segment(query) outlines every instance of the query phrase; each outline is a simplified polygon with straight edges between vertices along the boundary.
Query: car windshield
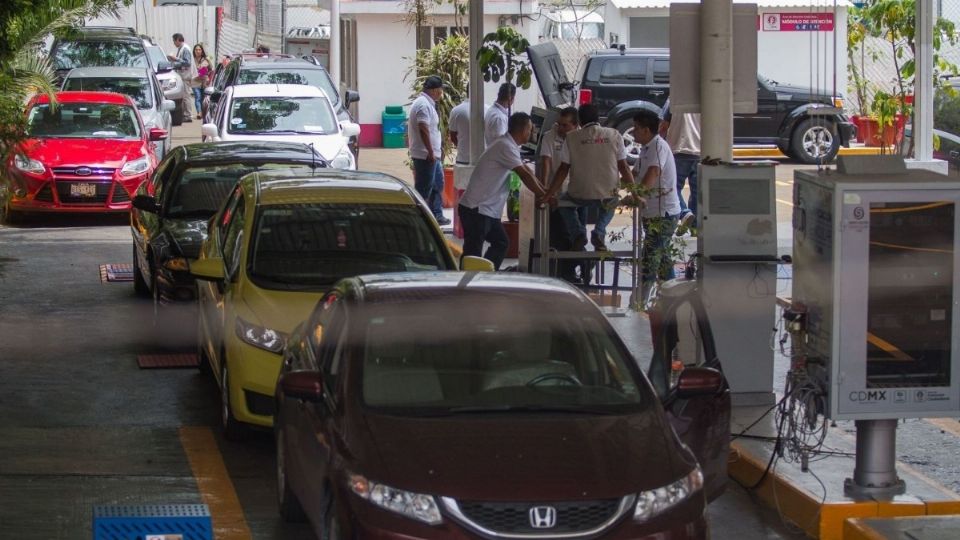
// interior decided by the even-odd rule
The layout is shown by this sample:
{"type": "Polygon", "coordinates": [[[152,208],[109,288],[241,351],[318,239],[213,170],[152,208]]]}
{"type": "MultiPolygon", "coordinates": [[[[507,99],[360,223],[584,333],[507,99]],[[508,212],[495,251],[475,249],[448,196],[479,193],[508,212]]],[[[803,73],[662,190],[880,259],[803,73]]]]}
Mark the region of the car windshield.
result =
{"type": "Polygon", "coordinates": [[[442,241],[429,226],[427,220],[417,206],[366,204],[291,204],[262,206],[259,210],[251,250],[250,277],[263,287],[285,289],[321,289],[332,284],[341,278],[370,273],[448,269],[442,241]]]}
{"type": "Polygon", "coordinates": [[[286,133],[305,134],[326,134],[338,132],[336,120],[328,101],[322,98],[298,97],[242,97],[232,100],[228,132],[238,134],[286,133]]]}
{"type": "Polygon", "coordinates": [[[156,46],[150,46],[145,48],[146,51],[150,59],[150,61],[154,69],[158,68],[161,62],[167,62],[169,61],[166,55],[160,47],[156,46]]]}
{"type": "Polygon", "coordinates": [[[195,166],[185,169],[179,179],[168,188],[171,192],[165,216],[169,218],[193,218],[206,220],[215,214],[241,177],[252,172],[266,170],[310,171],[313,169],[310,165],[293,163],[229,163],[231,164],[195,166]]]}
{"type": "Polygon", "coordinates": [[[36,104],[29,112],[27,129],[29,137],[120,139],[137,139],[142,136],[135,108],[123,105],[96,103],[62,103],[54,110],[47,104],[36,104]]]}
{"type": "Polygon", "coordinates": [[[53,62],[56,70],[72,69],[79,67],[114,66],[119,67],[149,67],[143,46],[136,43],[123,41],[63,41],[58,44],[53,56],[53,62]]]}
{"type": "Polygon", "coordinates": [[[438,294],[425,289],[404,302],[382,302],[363,306],[351,320],[360,321],[350,339],[363,345],[352,349],[362,356],[361,390],[365,405],[384,413],[403,415],[429,415],[534,412],[561,412],[595,414],[617,414],[641,411],[653,403],[652,391],[633,361],[602,320],[602,314],[573,302],[560,306],[554,298],[539,298],[525,291],[484,294],[460,292],[438,294]]]}
{"type": "Polygon", "coordinates": [[[63,90],[78,91],[97,91],[114,92],[130,96],[134,101],[139,109],[151,109],[154,105],[153,93],[148,79],[144,78],[89,77],[70,77],[64,81],[63,90]]]}
{"type": "Polygon", "coordinates": [[[336,104],[339,100],[339,96],[330,79],[324,71],[318,68],[308,69],[284,68],[269,68],[256,66],[258,67],[244,67],[239,74],[238,84],[299,84],[317,87],[325,93],[332,103],[336,104]]]}

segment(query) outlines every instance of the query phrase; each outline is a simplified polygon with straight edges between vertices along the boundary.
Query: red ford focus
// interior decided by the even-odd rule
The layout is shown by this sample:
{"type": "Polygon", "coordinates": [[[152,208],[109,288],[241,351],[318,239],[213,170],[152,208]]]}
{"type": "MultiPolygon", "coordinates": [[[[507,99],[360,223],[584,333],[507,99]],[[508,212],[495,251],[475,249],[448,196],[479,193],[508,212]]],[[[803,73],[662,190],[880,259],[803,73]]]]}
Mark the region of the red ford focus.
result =
{"type": "Polygon", "coordinates": [[[6,168],[8,172],[6,196],[3,202],[7,221],[13,221],[23,212],[127,212],[131,205],[131,196],[158,165],[153,150],[154,142],[167,138],[167,131],[157,128],[146,130],[134,104],[129,97],[120,94],[103,92],[59,92],[57,96],[58,106],[52,107],[47,96],[36,96],[27,104],[28,138],[11,153],[6,168]]]}

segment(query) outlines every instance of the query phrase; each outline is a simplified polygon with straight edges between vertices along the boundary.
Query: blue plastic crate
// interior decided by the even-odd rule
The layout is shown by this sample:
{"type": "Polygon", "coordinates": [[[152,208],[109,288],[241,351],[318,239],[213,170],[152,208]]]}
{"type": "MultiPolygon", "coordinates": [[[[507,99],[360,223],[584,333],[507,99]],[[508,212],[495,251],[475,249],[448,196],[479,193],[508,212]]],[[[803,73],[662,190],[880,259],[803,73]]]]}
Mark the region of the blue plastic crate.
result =
{"type": "Polygon", "coordinates": [[[169,540],[179,535],[184,540],[214,540],[210,514],[207,505],[180,505],[97,506],[93,510],[93,540],[147,540],[148,535],[171,535],[169,540]]]}

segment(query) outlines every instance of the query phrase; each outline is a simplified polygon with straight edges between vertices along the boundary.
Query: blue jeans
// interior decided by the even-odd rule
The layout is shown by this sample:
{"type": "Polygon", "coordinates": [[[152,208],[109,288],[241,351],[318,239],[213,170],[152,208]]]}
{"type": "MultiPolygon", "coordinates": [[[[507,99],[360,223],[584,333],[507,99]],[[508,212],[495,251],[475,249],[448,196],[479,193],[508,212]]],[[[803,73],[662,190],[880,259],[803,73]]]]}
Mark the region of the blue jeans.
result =
{"type": "Polygon", "coordinates": [[[597,200],[584,200],[567,197],[564,199],[577,205],[575,207],[561,206],[557,209],[565,223],[571,239],[575,239],[579,237],[586,237],[587,212],[592,208],[598,208],[598,218],[592,233],[605,241],[607,227],[614,217],[616,198],[597,200]]]}
{"type": "Polygon", "coordinates": [[[679,215],[668,215],[661,218],[642,218],[641,223],[644,233],[642,260],[642,282],[643,298],[646,298],[649,286],[658,279],[665,281],[676,278],[673,258],[670,252],[672,240],[677,226],[679,215]]]}
{"type": "Polygon", "coordinates": [[[676,186],[681,207],[681,215],[685,214],[689,212],[696,215],[697,211],[697,180],[699,157],[689,154],[674,154],[677,181],[676,186]],[[689,178],[690,192],[689,198],[686,203],[682,196],[682,190],[685,184],[689,178]]]}
{"type": "Polygon", "coordinates": [[[202,114],[202,106],[203,92],[203,88],[199,87],[192,88],[194,97],[194,101],[196,106],[195,110],[197,115],[202,114]]]}
{"type": "Polygon", "coordinates": [[[421,159],[413,158],[414,172],[415,188],[427,204],[436,218],[443,218],[442,207],[442,195],[444,187],[444,180],[441,162],[438,160],[431,163],[425,159],[421,159]]]}

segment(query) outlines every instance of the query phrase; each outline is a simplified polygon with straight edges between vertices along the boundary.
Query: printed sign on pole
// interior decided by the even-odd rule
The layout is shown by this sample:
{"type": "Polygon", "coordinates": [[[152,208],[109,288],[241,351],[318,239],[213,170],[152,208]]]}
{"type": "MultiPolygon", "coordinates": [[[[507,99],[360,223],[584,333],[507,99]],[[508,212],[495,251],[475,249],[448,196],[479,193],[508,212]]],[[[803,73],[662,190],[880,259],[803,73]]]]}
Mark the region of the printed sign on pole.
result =
{"type": "Polygon", "coordinates": [[[762,26],[763,31],[834,31],[834,13],[765,13],[761,16],[763,21],[762,26]]]}

